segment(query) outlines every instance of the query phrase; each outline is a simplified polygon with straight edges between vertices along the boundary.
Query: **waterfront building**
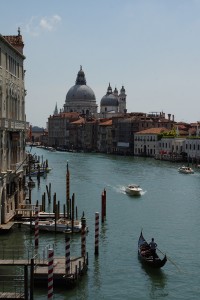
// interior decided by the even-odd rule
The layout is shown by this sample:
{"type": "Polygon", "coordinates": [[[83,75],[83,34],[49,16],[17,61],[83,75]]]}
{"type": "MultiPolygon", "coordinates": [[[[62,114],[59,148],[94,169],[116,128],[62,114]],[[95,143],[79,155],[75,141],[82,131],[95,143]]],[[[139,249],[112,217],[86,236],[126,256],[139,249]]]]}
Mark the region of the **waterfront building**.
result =
{"type": "Polygon", "coordinates": [[[63,112],[49,117],[48,120],[48,142],[49,146],[57,147],[70,148],[70,127],[71,122],[73,122],[79,119],[80,114],[77,112],[63,112]]]}
{"type": "Polygon", "coordinates": [[[170,131],[165,128],[161,127],[162,128],[151,128],[143,130],[134,134],[134,154],[138,156],[145,156],[152,157],[156,156],[159,152],[158,145],[159,144],[158,142],[162,133],[170,131]]]}
{"type": "Polygon", "coordinates": [[[97,148],[98,152],[107,153],[112,153],[113,146],[112,123],[112,119],[100,119],[98,125],[98,131],[97,144],[97,148]]]}
{"type": "Polygon", "coordinates": [[[184,152],[184,145],[185,138],[184,136],[180,137],[182,136],[177,137],[176,136],[172,137],[162,137],[162,139],[158,142],[157,146],[156,157],[157,159],[175,161],[182,161],[184,158],[185,157],[184,152]]]}
{"type": "Polygon", "coordinates": [[[173,129],[174,123],[174,117],[171,118],[171,114],[168,114],[168,118],[165,118],[165,113],[152,113],[148,114],[140,112],[141,113],[132,113],[126,114],[122,117],[113,117],[113,153],[134,155],[134,137],[135,133],[146,129],[153,128],[165,128],[169,130],[173,129]]]}
{"type": "Polygon", "coordinates": [[[200,138],[198,137],[196,137],[196,138],[191,136],[184,139],[183,144],[183,152],[186,153],[187,156],[189,161],[193,161],[199,163],[200,161],[200,138]]]}
{"type": "Polygon", "coordinates": [[[29,142],[40,144],[41,140],[41,137],[44,135],[45,129],[37,126],[31,126],[31,141],[29,142]]]}
{"type": "Polygon", "coordinates": [[[85,116],[83,117],[80,116],[78,120],[71,123],[69,127],[69,138],[70,140],[69,145],[69,149],[80,151],[78,150],[83,150],[86,152],[96,151],[97,147],[97,131],[98,121],[96,118],[90,117],[85,116]]]}
{"type": "Polygon", "coordinates": [[[25,105],[25,97],[26,93],[24,81],[24,76],[25,72],[24,67],[24,61],[25,57],[23,53],[24,44],[19,29],[18,31],[18,35],[4,36],[0,35],[0,203],[0,224],[6,223],[13,218],[15,211],[19,204],[24,201],[23,181],[24,171],[23,167],[25,163],[26,156],[25,151],[25,136],[26,128],[25,105]]]}

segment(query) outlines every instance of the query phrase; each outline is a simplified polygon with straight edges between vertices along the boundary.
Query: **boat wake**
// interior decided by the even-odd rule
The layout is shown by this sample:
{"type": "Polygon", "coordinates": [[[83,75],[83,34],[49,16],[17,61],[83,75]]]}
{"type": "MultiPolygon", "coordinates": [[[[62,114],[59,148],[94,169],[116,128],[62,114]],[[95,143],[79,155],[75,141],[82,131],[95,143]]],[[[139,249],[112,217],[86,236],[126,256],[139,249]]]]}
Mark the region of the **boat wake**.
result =
{"type": "Polygon", "coordinates": [[[113,188],[117,193],[126,194],[125,190],[125,186],[124,186],[118,185],[120,186],[113,186],[113,188]]]}

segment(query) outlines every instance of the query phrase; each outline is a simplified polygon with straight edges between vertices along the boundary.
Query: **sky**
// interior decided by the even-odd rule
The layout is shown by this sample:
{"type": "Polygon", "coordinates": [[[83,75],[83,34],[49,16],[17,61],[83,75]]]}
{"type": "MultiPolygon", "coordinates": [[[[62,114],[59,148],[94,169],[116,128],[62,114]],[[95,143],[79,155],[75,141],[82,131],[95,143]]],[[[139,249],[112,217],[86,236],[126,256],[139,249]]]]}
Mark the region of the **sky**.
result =
{"type": "Polygon", "coordinates": [[[94,91],[99,112],[101,98],[106,94],[108,85],[119,90],[123,84],[127,95],[127,112],[162,112],[174,115],[175,121],[180,122],[193,122],[200,121],[200,17],[200,0],[75,0],[1,0],[0,11],[0,35],[17,35],[19,26],[24,43],[24,54],[26,58],[24,62],[25,73],[25,87],[27,91],[26,102],[26,119],[33,126],[45,127],[49,116],[53,114],[57,102],[58,110],[63,109],[67,92],[75,83],[76,77],[81,65],[85,73],[87,84],[94,91]]]}

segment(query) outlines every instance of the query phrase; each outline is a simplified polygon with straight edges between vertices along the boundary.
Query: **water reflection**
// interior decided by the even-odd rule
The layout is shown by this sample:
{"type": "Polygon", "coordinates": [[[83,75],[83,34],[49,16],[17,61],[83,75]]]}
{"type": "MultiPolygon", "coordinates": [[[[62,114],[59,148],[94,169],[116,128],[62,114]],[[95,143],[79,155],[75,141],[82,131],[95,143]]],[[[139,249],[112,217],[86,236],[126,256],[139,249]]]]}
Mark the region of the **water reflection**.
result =
{"type": "Polygon", "coordinates": [[[167,285],[167,277],[163,270],[159,269],[153,269],[146,266],[142,266],[143,271],[147,274],[148,278],[148,282],[150,283],[149,288],[149,293],[150,299],[155,299],[168,296],[167,285]]]}
{"type": "Polygon", "coordinates": [[[94,271],[93,275],[94,285],[97,290],[100,289],[101,285],[101,278],[100,271],[99,258],[96,256],[95,255],[94,264],[93,262],[94,271]]]}

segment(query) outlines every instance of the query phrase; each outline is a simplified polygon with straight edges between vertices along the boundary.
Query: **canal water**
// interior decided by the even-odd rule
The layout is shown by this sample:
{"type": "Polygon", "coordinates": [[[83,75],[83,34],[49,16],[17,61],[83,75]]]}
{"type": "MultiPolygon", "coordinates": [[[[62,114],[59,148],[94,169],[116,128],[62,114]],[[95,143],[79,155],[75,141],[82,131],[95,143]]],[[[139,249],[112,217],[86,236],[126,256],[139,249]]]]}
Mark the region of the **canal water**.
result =
{"type": "MultiPolygon", "coordinates": [[[[167,162],[146,158],[115,156],[91,153],[50,152],[37,148],[32,148],[31,153],[47,159],[52,170],[45,179],[41,178],[40,187],[32,190],[32,204],[37,200],[41,203],[42,195],[46,190],[46,185],[51,184],[51,192],[56,194],[61,206],[66,202],[66,166],[68,161],[70,174],[70,194],[75,193],[75,205],[77,205],[79,219],[84,211],[89,231],[86,240],[86,250],[89,256],[88,272],[74,289],[68,290],[58,287],[54,287],[54,299],[68,299],[73,300],[77,299],[90,300],[113,299],[117,300],[126,299],[179,299],[183,300],[194,299],[200,299],[200,277],[199,273],[200,263],[200,244],[199,240],[200,218],[200,171],[195,170],[195,174],[189,175],[181,174],[177,171],[180,164],[167,162]],[[160,251],[167,254],[168,260],[165,266],[158,272],[144,269],[137,257],[137,244],[141,229],[145,238],[149,241],[154,237],[160,251]],[[107,198],[107,214],[105,223],[100,225],[99,257],[94,257],[95,212],[101,213],[101,194],[106,188],[107,198]],[[138,183],[144,191],[141,197],[136,198],[128,196],[125,192],[125,186],[130,183],[138,183]]],[[[30,244],[34,244],[34,235],[24,228],[15,228],[12,233],[0,237],[5,245],[21,244],[26,252],[30,244]]],[[[60,234],[40,233],[39,247],[46,245],[54,245],[56,256],[65,256],[64,236],[60,234]]],[[[76,235],[71,238],[71,256],[79,256],[81,252],[81,237],[76,235]]],[[[47,299],[47,286],[36,288],[34,293],[35,299],[47,299]]],[[[47,210],[52,211],[50,205],[47,210]]]]}

